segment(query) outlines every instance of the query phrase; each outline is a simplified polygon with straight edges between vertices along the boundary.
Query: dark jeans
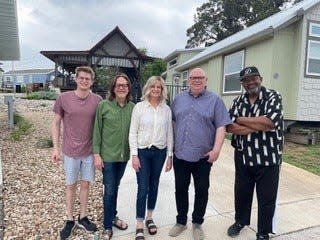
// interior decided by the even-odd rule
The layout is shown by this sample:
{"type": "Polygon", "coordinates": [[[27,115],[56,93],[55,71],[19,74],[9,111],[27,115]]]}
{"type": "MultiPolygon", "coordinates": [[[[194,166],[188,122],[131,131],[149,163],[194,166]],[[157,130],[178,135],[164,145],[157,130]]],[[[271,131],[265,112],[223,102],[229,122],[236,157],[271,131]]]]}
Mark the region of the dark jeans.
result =
{"type": "Polygon", "coordinates": [[[196,162],[189,162],[178,158],[174,155],[173,164],[175,176],[175,189],[176,205],[178,214],[176,218],[177,223],[184,225],[186,225],[187,221],[187,217],[189,205],[188,192],[191,178],[191,174],[193,177],[195,190],[195,194],[194,209],[192,215],[192,223],[202,224],[204,220],[203,217],[204,217],[208,200],[208,191],[210,184],[209,179],[212,163],[207,162],[207,158],[203,158],[196,162]]]}
{"type": "Polygon", "coordinates": [[[138,156],[140,161],[141,169],[136,173],[137,177],[138,190],[137,194],[136,209],[136,219],[140,221],[144,220],[145,216],[146,206],[147,201],[147,209],[152,211],[155,207],[158,193],[159,180],[166,156],[167,149],[159,149],[155,147],[151,147],[150,149],[146,148],[147,149],[138,149],[138,156]]]}
{"type": "Polygon", "coordinates": [[[273,220],[275,211],[278,187],[280,167],[279,165],[267,166],[244,166],[243,161],[242,152],[235,151],[234,155],[235,165],[235,185],[234,189],[235,193],[235,220],[245,225],[249,225],[250,223],[251,210],[254,190],[255,186],[256,188],[258,207],[258,233],[266,234],[273,233],[273,220]]]}
{"type": "Polygon", "coordinates": [[[104,202],[104,217],[103,224],[105,229],[112,229],[112,222],[114,218],[117,214],[117,199],[119,184],[120,186],[120,181],[124,173],[127,163],[128,162],[104,162],[104,168],[102,169],[104,189],[103,204],[104,202]]]}

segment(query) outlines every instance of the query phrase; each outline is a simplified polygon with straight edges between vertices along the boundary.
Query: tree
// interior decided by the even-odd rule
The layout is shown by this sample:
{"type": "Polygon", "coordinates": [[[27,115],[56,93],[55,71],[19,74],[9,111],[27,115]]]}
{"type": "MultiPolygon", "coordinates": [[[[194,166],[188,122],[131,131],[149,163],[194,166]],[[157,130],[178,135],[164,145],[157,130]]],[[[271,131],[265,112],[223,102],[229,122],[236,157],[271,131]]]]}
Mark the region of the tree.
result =
{"type": "Polygon", "coordinates": [[[119,71],[118,67],[117,67],[101,66],[103,67],[98,67],[94,68],[95,74],[95,82],[93,86],[93,91],[103,91],[108,92],[110,88],[112,81],[114,78],[119,72],[119,71]]]}
{"type": "Polygon", "coordinates": [[[296,3],[302,1],[300,0],[276,0],[210,0],[196,9],[196,13],[194,17],[194,24],[189,28],[187,30],[186,34],[188,38],[186,48],[190,48],[199,46],[202,44],[209,46],[216,42],[221,40],[268,17],[278,12],[289,3],[296,3]]]}
{"type": "Polygon", "coordinates": [[[153,61],[146,63],[143,67],[142,65],[141,74],[142,79],[141,80],[141,85],[144,86],[144,85],[148,79],[150,77],[154,75],[160,76],[166,69],[166,63],[163,59],[159,58],[155,58],[153,61]]]}

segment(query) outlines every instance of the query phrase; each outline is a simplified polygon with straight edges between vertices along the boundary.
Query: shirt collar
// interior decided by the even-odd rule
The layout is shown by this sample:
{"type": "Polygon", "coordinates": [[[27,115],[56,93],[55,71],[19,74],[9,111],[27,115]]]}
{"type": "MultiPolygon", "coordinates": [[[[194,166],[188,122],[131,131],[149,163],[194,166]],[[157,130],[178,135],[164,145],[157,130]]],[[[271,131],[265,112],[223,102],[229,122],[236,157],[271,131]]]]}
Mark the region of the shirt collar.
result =
{"type": "MultiPolygon", "coordinates": [[[[148,108],[149,107],[153,107],[149,101],[148,100],[144,100],[144,101],[148,108]]],[[[161,101],[157,107],[163,107],[165,103],[165,101],[161,101]]]]}
{"type": "Polygon", "coordinates": [[[126,106],[128,102],[127,100],[125,101],[124,106],[122,106],[118,103],[116,99],[113,99],[112,101],[114,104],[115,105],[122,108],[125,107],[126,107],[126,106]]]}
{"type": "Polygon", "coordinates": [[[206,92],[208,90],[205,89],[201,91],[197,97],[194,97],[194,95],[192,95],[191,90],[190,88],[188,91],[188,94],[194,98],[197,98],[203,96],[206,92]]]}

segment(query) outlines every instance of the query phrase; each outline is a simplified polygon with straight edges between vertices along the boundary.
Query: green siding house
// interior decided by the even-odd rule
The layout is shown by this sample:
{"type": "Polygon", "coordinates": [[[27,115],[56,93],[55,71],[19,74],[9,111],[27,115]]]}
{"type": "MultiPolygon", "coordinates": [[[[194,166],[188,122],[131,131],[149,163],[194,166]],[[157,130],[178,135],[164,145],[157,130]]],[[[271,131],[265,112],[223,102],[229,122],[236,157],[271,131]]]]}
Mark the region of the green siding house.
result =
{"type": "Polygon", "coordinates": [[[286,122],[305,121],[311,121],[320,122],[320,4],[320,0],[305,0],[288,9],[273,15],[209,47],[190,58],[185,61],[180,61],[174,67],[174,73],[169,64],[174,58],[175,54],[170,54],[165,58],[168,63],[168,69],[166,73],[167,82],[174,78],[173,74],[187,75],[190,70],[196,67],[201,67],[208,73],[208,88],[221,95],[227,107],[231,104],[232,100],[243,91],[238,79],[240,70],[244,67],[253,65],[257,66],[263,78],[263,82],[264,86],[278,91],[282,94],[286,122]]]}
{"type": "Polygon", "coordinates": [[[205,49],[206,48],[194,48],[192,49],[182,49],[176,50],[168,55],[164,59],[167,63],[167,71],[162,74],[162,77],[166,80],[166,84],[168,89],[169,97],[169,102],[173,102],[172,101],[177,93],[178,94],[181,90],[183,90],[187,88],[188,73],[188,70],[180,72],[176,70],[176,67],[183,63],[184,63],[205,49]]]}

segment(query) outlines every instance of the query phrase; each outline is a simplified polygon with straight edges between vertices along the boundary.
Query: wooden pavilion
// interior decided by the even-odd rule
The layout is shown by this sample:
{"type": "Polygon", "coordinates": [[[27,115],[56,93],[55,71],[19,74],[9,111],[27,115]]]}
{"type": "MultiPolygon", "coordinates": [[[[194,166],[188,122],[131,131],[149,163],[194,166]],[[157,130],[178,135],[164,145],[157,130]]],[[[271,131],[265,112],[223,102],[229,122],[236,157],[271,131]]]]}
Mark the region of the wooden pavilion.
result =
{"type": "Polygon", "coordinates": [[[113,30],[94,46],[90,50],[82,51],[41,51],[40,53],[51,60],[55,63],[55,70],[56,76],[61,75],[60,72],[63,71],[63,79],[61,88],[68,89],[72,89],[74,85],[71,77],[74,72],[76,67],[81,65],[85,65],[93,67],[112,66],[118,67],[120,71],[128,75],[132,84],[132,91],[133,99],[136,103],[141,95],[141,83],[140,85],[141,76],[140,72],[142,64],[152,60],[153,58],[145,55],[139,51],[117,26],[113,30]],[[59,67],[60,73],[58,70],[59,67]]]}

